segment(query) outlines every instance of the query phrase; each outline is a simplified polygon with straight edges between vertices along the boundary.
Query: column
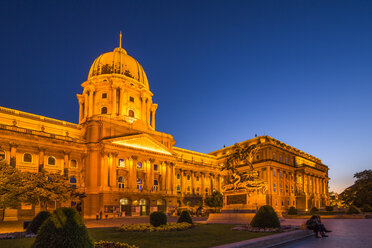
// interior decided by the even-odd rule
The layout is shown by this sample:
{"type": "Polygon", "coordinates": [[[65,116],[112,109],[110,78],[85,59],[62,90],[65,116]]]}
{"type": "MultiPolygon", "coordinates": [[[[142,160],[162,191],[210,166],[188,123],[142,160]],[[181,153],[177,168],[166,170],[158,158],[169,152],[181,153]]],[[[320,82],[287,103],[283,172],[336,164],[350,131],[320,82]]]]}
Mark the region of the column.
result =
{"type": "Polygon", "coordinates": [[[89,110],[88,108],[89,113],[89,117],[91,117],[93,114],[93,106],[94,108],[93,103],[93,92],[94,91],[90,90],[89,95],[89,110]]]}
{"type": "Polygon", "coordinates": [[[172,162],[170,166],[171,170],[171,193],[174,194],[175,188],[175,164],[173,163],[172,162]]]}
{"type": "Polygon", "coordinates": [[[161,185],[161,190],[164,191],[166,190],[166,166],[164,162],[161,162],[161,183],[160,181],[161,185]]]}
{"type": "Polygon", "coordinates": [[[16,167],[16,152],[18,145],[14,143],[11,143],[10,146],[10,165],[14,167],[16,167]]]}
{"type": "Polygon", "coordinates": [[[129,188],[132,190],[136,189],[136,173],[135,162],[133,158],[133,157],[128,159],[129,165],[128,164],[129,180],[129,188]]]}
{"type": "Polygon", "coordinates": [[[169,192],[171,189],[171,179],[170,176],[171,178],[170,174],[171,176],[170,169],[170,164],[169,166],[168,162],[166,162],[166,190],[168,195],[169,193],[169,192]]]}
{"type": "Polygon", "coordinates": [[[84,117],[87,117],[88,115],[88,104],[89,106],[88,99],[88,92],[87,90],[84,94],[84,117]]]}
{"type": "Polygon", "coordinates": [[[146,122],[146,116],[145,109],[146,99],[142,94],[141,96],[141,117],[142,121],[146,122]]]}
{"type": "Polygon", "coordinates": [[[104,188],[108,186],[109,185],[108,182],[109,173],[108,172],[108,155],[110,155],[106,152],[103,152],[102,155],[101,170],[101,186],[104,188]]]}
{"type": "MultiPolygon", "coordinates": [[[[154,166],[151,162],[151,159],[149,162],[150,170],[150,189],[152,189],[154,185],[154,166]]],[[[152,162],[155,162],[154,159],[152,162]]]]}
{"type": "Polygon", "coordinates": [[[83,104],[79,99],[79,122],[81,122],[83,118],[83,104]]]}
{"type": "Polygon", "coordinates": [[[45,149],[43,148],[39,148],[39,173],[44,167],[44,159],[45,149]]]}
{"type": "Polygon", "coordinates": [[[124,116],[125,115],[124,100],[125,98],[126,100],[125,96],[124,89],[122,86],[120,89],[120,97],[119,112],[121,116],[124,116]]]}
{"type": "Polygon", "coordinates": [[[117,92],[116,88],[113,88],[112,91],[113,98],[112,101],[112,116],[116,116],[117,114],[117,107],[116,109],[117,105],[117,92]]]}
{"type": "Polygon", "coordinates": [[[150,100],[148,97],[146,104],[146,114],[147,118],[146,119],[147,125],[148,125],[152,124],[150,122],[150,100]]]}
{"type": "Polygon", "coordinates": [[[64,152],[64,165],[63,174],[67,176],[68,177],[69,160],[69,153],[65,151],[64,152]]]}
{"type": "Polygon", "coordinates": [[[201,196],[204,197],[205,195],[205,173],[203,172],[201,172],[201,196]]]}
{"type": "Polygon", "coordinates": [[[145,184],[145,189],[150,190],[152,189],[151,176],[150,167],[151,163],[147,160],[143,162],[143,165],[145,168],[146,175],[144,176],[146,177],[145,184]]]}
{"type": "Polygon", "coordinates": [[[194,194],[195,192],[195,180],[194,182],[195,178],[195,175],[194,177],[195,172],[194,171],[190,171],[191,175],[190,173],[191,179],[191,194],[194,194]]]}
{"type": "Polygon", "coordinates": [[[116,188],[117,177],[116,175],[117,159],[117,153],[111,153],[110,166],[110,186],[116,188]]]}

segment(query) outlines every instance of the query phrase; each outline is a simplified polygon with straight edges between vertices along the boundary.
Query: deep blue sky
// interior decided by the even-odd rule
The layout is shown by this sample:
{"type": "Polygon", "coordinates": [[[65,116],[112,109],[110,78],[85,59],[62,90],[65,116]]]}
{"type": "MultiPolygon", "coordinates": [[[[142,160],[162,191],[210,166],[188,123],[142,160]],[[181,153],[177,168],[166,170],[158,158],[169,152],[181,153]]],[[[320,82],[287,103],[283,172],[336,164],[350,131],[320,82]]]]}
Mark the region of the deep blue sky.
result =
{"type": "Polygon", "coordinates": [[[7,107],[76,123],[78,119],[78,104],[75,94],[83,92],[80,84],[86,80],[90,66],[97,56],[118,46],[118,33],[122,29],[124,49],[142,64],[148,77],[154,101],[159,104],[156,119],[157,130],[172,134],[177,142],[176,146],[202,152],[209,152],[259,135],[269,135],[319,158],[330,167],[331,190],[341,191],[353,182],[353,173],[366,169],[371,169],[372,153],[371,147],[372,133],[372,1],[147,1],[4,1],[0,2],[1,51],[0,68],[1,77],[0,106],[7,107]]]}

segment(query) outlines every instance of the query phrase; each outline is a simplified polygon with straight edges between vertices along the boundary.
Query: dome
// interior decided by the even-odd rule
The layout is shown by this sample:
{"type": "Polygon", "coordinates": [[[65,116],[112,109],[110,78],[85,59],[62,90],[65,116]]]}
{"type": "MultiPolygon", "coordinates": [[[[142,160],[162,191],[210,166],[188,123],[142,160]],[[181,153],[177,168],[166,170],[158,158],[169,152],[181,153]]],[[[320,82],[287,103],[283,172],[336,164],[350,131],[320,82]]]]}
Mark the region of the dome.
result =
{"type": "Polygon", "coordinates": [[[96,76],[107,74],[117,74],[126,76],[133,79],[137,81],[145,87],[149,89],[148,81],[145,73],[141,65],[135,59],[128,55],[126,51],[122,48],[118,47],[111,52],[105,53],[96,58],[91,67],[88,76],[88,80],[96,76]]]}

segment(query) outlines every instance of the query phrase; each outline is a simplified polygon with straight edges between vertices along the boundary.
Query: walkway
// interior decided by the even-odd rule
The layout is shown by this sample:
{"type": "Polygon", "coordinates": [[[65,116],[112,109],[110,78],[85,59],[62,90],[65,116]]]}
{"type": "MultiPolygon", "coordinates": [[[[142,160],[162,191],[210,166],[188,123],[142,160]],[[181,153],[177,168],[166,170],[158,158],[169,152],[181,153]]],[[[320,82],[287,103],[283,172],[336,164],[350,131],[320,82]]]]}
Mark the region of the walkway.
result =
{"type": "MultiPolygon", "coordinates": [[[[372,219],[325,219],[321,221],[325,224],[326,228],[333,231],[327,235],[330,237],[318,239],[314,236],[295,242],[279,247],[290,248],[299,248],[297,247],[306,248],[329,248],[333,247],[342,248],[349,248],[353,247],[362,248],[372,247],[372,219]]],[[[287,219],[281,224],[288,224],[299,225],[305,222],[307,220],[299,219],[287,219]]]]}

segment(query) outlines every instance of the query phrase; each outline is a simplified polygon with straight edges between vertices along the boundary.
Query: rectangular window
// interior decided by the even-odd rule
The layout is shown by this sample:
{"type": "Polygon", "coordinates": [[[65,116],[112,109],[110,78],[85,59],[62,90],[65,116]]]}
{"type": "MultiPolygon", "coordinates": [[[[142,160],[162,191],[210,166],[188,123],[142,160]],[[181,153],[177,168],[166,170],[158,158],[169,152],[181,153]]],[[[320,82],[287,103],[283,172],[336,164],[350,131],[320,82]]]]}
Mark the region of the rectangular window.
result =
{"type": "Polygon", "coordinates": [[[123,159],[119,159],[118,163],[118,167],[125,167],[125,160],[123,159]]]}
{"type": "Polygon", "coordinates": [[[273,187],[273,192],[276,192],[276,184],[274,182],[273,187]]]}
{"type": "Polygon", "coordinates": [[[276,157],[274,152],[273,155],[273,159],[277,158],[276,157]]]}
{"type": "Polygon", "coordinates": [[[282,178],[282,171],[279,171],[280,175],[280,178],[282,178]]]}
{"type": "Polygon", "coordinates": [[[129,97],[130,102],[134,102],[134,97],[129,97]]]}
{"type": "Polygon", "coordinates": [[[280,184],[280,192],[281,194],[283,190],[282,189],[282,184],[280,184]]]}
{"type": "Polygon", "coordinates": [[[275,177],[276,176],[276,172],[274,168],[273,170],[273,176],[275,177]]]}
{"type": "Polygon", "coordinates": [[[282,161],[282,156],[279,156],[279,161],[282,161]]]}
{"type": "Polygon", "coordinates": [[[154,171],[158,171],[158,166],[159,165],[155,164],[153,166],[154,171]]]}
{"type": "Polygon", "coordinates": [[[102,93],[102,99],[106,99],[107,97],[107,93],[102,93]]]}

